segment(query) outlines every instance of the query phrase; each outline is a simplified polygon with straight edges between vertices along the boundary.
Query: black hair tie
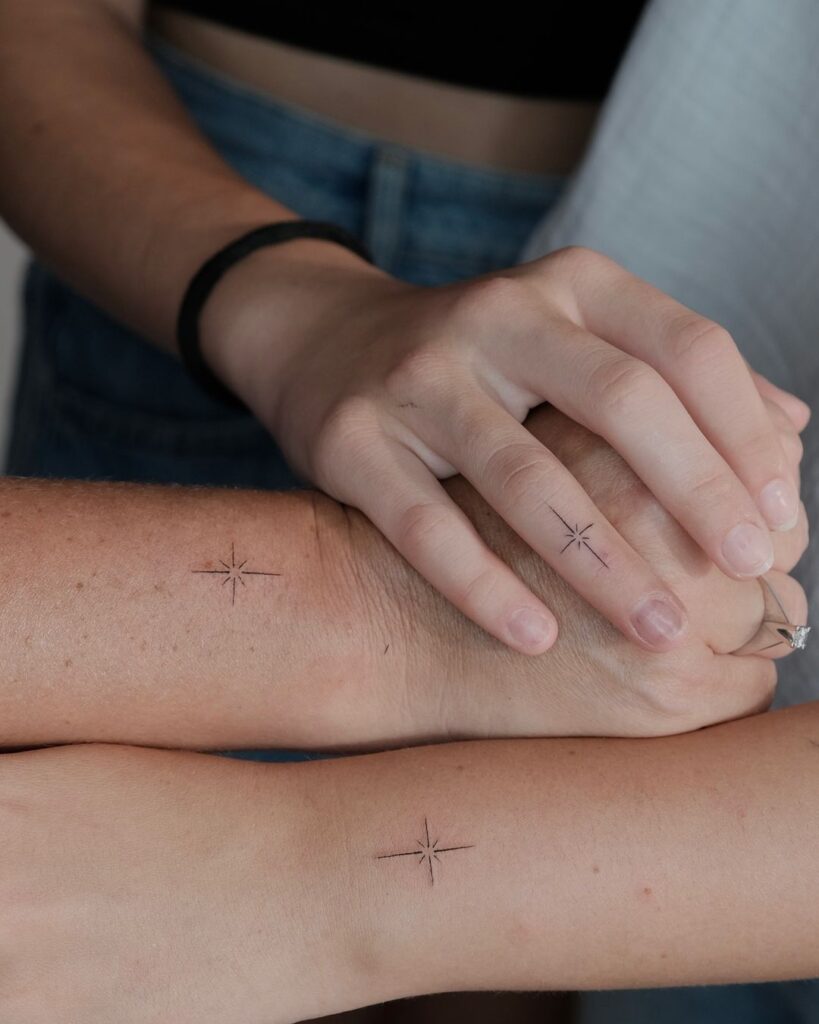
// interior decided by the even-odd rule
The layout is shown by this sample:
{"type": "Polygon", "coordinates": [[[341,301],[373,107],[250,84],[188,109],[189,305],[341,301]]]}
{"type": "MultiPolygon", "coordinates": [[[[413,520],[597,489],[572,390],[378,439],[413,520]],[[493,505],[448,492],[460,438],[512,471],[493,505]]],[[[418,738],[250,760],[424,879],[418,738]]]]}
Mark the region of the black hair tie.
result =
{"type": "Polygon", "coordinates": [[[259,248],[301,237],[321,238],[342,244],[369,262],[375,262],[367,248],[359,239],[339,226],[329,222],[296,219],[271,223],[251,230],[224,246],[206,260],[194,275],[187,286],[179,311],[176,328],[176,339],[179,356],[189,375],[211,396],[233,407],[246,408],[245,404],[215,375],[203,357],[200,346],[198,321],[201,310],[214,285],[232,265],[259,248]]]}

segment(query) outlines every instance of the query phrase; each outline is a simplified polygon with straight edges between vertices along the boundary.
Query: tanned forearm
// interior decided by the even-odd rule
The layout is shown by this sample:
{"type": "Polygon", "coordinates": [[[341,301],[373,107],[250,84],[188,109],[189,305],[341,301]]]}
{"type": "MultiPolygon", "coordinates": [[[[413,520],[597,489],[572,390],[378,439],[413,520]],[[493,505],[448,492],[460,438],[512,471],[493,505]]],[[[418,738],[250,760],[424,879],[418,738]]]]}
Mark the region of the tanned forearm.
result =
{"type": "Polygon", "coordinates": [[[592,449],[570,429],[561,434],[547,414],[530,424],[570,466],[579,464],[590,493],[615,510],[619,529],[642,550],[654,550],[661,570],[680,582],[700,617],[698,632],[679,658],[645,653],[608,628],[492,511],[460,476],[446,481],[446,489],[494,551],[560,614],[561,633],[555,648],[537,659],[513,653],[467,621],[412,569],[364,515],[315,491],[280,493],[236,489],[14,479],[0,479],[0,748],[81,741],[116,742],[205,749],[284,747],[360,750],[455,739],[549,735],[656,735],[687,730],[768,707],[774,677],[768,660],[713,655],[753,636],[762,613],[761,591],[754,582],[727,588],[708,576],[698,558],[633,490],[605,449],[592,449]]]}
{"type": "Polygon", "coordinates": [[[291,493],[6,478],[0,482],[0,651],[0,743],[2,747],[96,740],[201,748],[272,746],[344,746],[414,739],[403,688],[404,643],[390,624],[385,595],[394,592],[399,604],[410,598],[400,590],[409,578],[395,559],[387,580],[380,577],[380,559],[387,546],[375,531],[354,530],[363,517],[311,490],[291,493]],[[373,545],[368,558],[361,554],[366,537],[373,545]]]}
{"type": "MultiPolygon", "coordinates": [[[[136,0],[4,0],[0,5],[0,154],[0,212],[22,239],[80,293],[155,344],[174,351],[175,319],[184,288],[197,267],[218,248],[252,227],[297,216],[294,212],[256,188],[230,168],[202,134],[140,43],[144,5],[136,0]]],[[[249,259],[266,261],[268,290],[283,285],[277,303],[282,327],[293,322],[298,291],[318,267],[343,265],[378,272],[346,248],[333,243],[302,239],[259,252],[249,259]]],[[[201,325],[206,335],[213,304],[209,301],[201,325]]],[[[271,351],[282,341],[270,336],[271,351]]]]}
{"type": "Polygon", "coordinates": [[[32,751],[0,758],[1,884],[8,897],[0,931],[8,950],[0,1007],[8,1020],[146,1020],[142,1008],[149,992],[152,1018],[192,1023],[215,1013],[225,1022],[288,1022],[409,995],[453,990],[633,987],[791,979],[819,975],[819,813],[819,705],[812,704],[669,738],[475,741],[287,765],[240,762],[196,753],[101,745],[32,751]],[[13,995],[28,992],[25,1014],[13,995]]]}

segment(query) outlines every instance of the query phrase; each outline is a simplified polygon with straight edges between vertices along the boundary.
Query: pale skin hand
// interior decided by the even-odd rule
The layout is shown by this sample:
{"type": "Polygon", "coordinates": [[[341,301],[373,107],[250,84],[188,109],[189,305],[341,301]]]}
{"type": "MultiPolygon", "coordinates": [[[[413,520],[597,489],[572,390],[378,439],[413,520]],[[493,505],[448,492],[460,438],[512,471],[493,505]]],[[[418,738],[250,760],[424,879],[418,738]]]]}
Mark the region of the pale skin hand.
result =
{"type": "MultiPolygon", "coordinates": [[[[466,620],[405,562],[365,517],[318,494],[5,479],[0,482],[0,638],[4,674],[0,682],[0,747],[93,740],[204,748],[271,746],[362,748],[459,737],[580,734],[643,735],[676,732],[759,710],[769,702],[776,674],[768,660],[724,654],[752,639],[762,616],[763,594],[756,581],[732,582],[714,566],[606,444],[553,410],[539,409],[526,426],[553,449],[619,529],[692,608],[692,628],[684,646],[661,655],[645,651],[620,635],[529,549],[460,477],[446,482],[447,490],[487,543],[560,613],[565,623],[556,646],[534,660],[509,649],[466,620]]],[[[798,529],[777,535],[777,570],[768,575],[795,622],[805,619],[804,594],[787,573],[804,549],[807,533],[804,514],[798,529]]],[[[595,524],[560,557],[596,563],[599,537],[595,524]]],[[[772,405],[795,472],[802,449],[794,424],[772,405]]],[[[552,528],[562,548],[567,530],[555,514],[552,528]]],[[[765,653],[765,658],[788,652],[784,644],[765,653]]]]}
{"type": "MultiPolygon", "coordinates": [[[[406,286],[334,243],[299,241],[258,253],[228,273],[204,308],[202,344],[219,372],[243,395],[280,441],[296,467],[328,493],[362,509],[418,570],[469,617],[507,644],[531,654],[545,650],[557,636],[555,615],[481,540],[435,479],[459,470],[570,584],[628,637],[656,651],[683,642],[685,612],[642,556],[602,517],[579,482],[519,425],[527,410],[545,398],[606,437],[715,563],[734,576],[722,545],[736,526],[759,527],[757,551],[748,542],[733,546],[743,572],[761,573],[771,553],[761,511],[778,527],[797,509],[775,431],[730,337],[593,252],[572,249],[463,284],[434,289],[406,286]],[[557,561],[550,545],[545,504],[572,504],[579,520],[598,522],[616,570],[602,586],[577,562],[557,561]],[[656,595],[666,600],[665,614],[649,616],[656,595]],[[764,491],[770,481],[782,479],[785,490],[764,491]]],[[[298,215],[240,178],[209,145],[139,44],[144,3],[134,0],[7,0],[0,8],[0,128],[11,158],[0,162],[0,204],[14,230],[81,293],[161,347],[173,350],[175,317],[185,286],[198,266],[218,248],[253,226],[298,215]]]]}
{"type": "MultiPolygon", "coordinates": [[[[756,580],[735,581],[722,574],[608,445],[555,410],[541,409],[527,419],[527,428],[557,455],[619,531],[690,607],[691,627],[685,644],[663,654],[648,652],[624,638],[527,548],[461,477],[448,482],[447,490],[490,546],[557,610],[564,625],[555,646],[540,658],[523,658],[498,644],[460,616],[429,587],[405,598],[410,653],[426,668],[410,671],[410,680],[417,680],[424,704],[439,699],[440,731],[452,737],[544,735],[655,735],[683,731],[765,709],[772,699],[776,676],[771,660],[793,652],[785,643],[763,650],[771,638],[750,645],[759,655],[740,657],[729,654],[757,637],[762,616],[782,618],[774,601],[756,580]]],[[[764,576],[794,623],[806,622],[807,609],[804,591],[789,573],[807,545],[807,520],[802,506],[797,529],[775,534],[775,568],[764,576]]],[[[583,563],[604,579],[608,571],[596,557],[609,557],[595,522],[580,544],[557,518],[552,526],[568,546],[561,557],[583,563]]],[[[781,407],[771,402],[769,413],[776,422],[795,473],[802,448],[795,428],[781,407]]],[[[567,514],[573,528],[578,517],[567,514]]]]}
{"type": "MultiPolygon", "coordinates": [[[[502,641],[526,653],[541,653],[556,640],[556,618],[504,561],[488,548],[436,479],[460,472],[511,527],[587,601],[632,640],[651,650],[668,650],[684,641],[688,615],[679,600],[555,453],[529,436],[521,423],[530,409],[546,400],[608,441],[713,562],[733,580],[760,576],[773,564],[772,530],[791,530],[799,517],[798,484],[756,382],[728,333],[593,251],[573,248],[467,282],[423,289],[354,267],[324,268],[307,287],[293,277],[283,327],[279,289],[269,287],[271,277],[283,274],[281,254],[259,253],[221,283],[204,318],[205,350],[217,369],[275,435],[294,467],[329,494],[363,511],[417,570],[466,615],[502,641]],[[553,541],[550,507],[569,508],[578,524],[594,522],[611,571],[601,578],[592,564],[561,559],[553,541]]],[[[302,256],[308,267],[320,243],[302,256]]]]}
{"type": "Polygon", "coordinates": [[[18,1024],[195,1024],[214,1018],[228,1024],[280,1024],[409,995],[455,990],[635,987],[791,979],[819,975],[819,825],[814,802],[819,779],[819,706],[810,704],[679,736],[647,740],[556,739],[456,743],[296,765],[239,762],[198,753],[96,745],[32,751],[0,757],[0,1019],[18,1024]],[[441,853],[430,865],[422,856],[384,857],[415,847],[427,828],[441,853]]]}

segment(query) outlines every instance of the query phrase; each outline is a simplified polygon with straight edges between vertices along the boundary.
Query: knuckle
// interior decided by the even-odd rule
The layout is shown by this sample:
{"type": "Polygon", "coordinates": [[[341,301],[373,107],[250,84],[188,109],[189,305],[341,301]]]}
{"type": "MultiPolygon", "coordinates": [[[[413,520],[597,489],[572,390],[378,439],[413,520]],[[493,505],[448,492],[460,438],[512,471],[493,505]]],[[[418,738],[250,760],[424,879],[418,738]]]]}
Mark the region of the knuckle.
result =
{"type": "Polygon", "coordinates": [[[409,552],[410,558],[423,551],[435,556],[438,552],[443,553],[444,546],[451,540],[452,532],[456,525],[454,512],[444,504],[437,502],[419,502],[409,506],[400,513],[396,527],[396,535],[398,543],[402,550],[409,552]]]}
{"type": "Polygon", "coordinates": [[[804,445],[799,435],[794,432],[782,432],[780,435],[780,440],[787,459],[792,465],[799,465],[803,459],[804,453],[804,445]]]}
{"type": "Polygon", "coordinates": [[[312,447],[310,461],[310,471],[314,479],[318,481],[331,477],[338,469],[340,460],[360,449],[362,442],[373,437],[377,430],[377,416],[373,401],[363,396],[349,396],[333,405],[325,414],[316,432],[312,447]]]}
{"type": "Polygon", "coordinates": [[[729,331],[717,323],[697,314],[687,314],[675,319],[671,326],[671,355],[675,361],[695,372],[735,356],[738,351],[735,343],[729,331]]]}
{"type": "Polygon", "coordinates": [[[455,391],[459,374],[459,367],[453,344],[436,336],[408,351],[387,373],[384,384],[387,395],[397,403],[411,402],[421,405],[437,398],[445,398],[455,391]]]}
{"type": "Polygon", "coordinates": [[[684,732],[762,712],[769,708],[774,699],[777,682],[777,671],[774,660],[753,658],[754,664],[748,664],[747,676],[728,685],[722,678],[718,680],[720,700],[715,704],[713,680],[708,682],[705,673],[700,680],[678,681],[670,687],[662,714],[673,723],[675,731],[684,732]]]}
{"type": "Polygon", "coordinates": [[[593,248],[575,244],[562,247],[549,254],[548,258],[553,265],[559,268],[564,268],[574,274],[580,274],[600,267],[608,263],[608,257],[593,248]]]}
{"type": "Polygon", "coordinates": [[[683,677],[676,675],[664,680],[652,690],[650,698],[651,711],[657,718],[673,727],[675,731],[684,731],[688,728],[693,728],[699,721],[698,715],[703,711],[703,685],[697,678],[683,677]]]}
{"type": "Polygon", "coordinates": [[[721,506],[738,506],[737,484],[733,475],[730,470],[719,469],[707,473],[691,483],[688,489],[689,502],[693,507],[710,509],[721,506]]]}
{"type": "Polygon", "coordinates": [[[483,608],[491,601],[491,597],[497,590],[500,580],[499,574],[494,567],[485,567],[478,571],[454,596],[455,601],[462,607],[471,610],[483,608]]]}
{"type": "Polygon", "coordinates": [[[510,318],[520,318],[521,314],[534,309],[541,300],[540,293],[534,281],[530,277],[496,273],[490,276],[473,281],[459,290],[454,300],[456,315],[468,323],[472,321],[484,326],[489,321],[505,322],[510,318]]]}
{"type": "Polygon", "coordinates": [[[779,464],[782,460],[782,454],[776,444],[776,438],[773,431],[757,430],[740,440],[736,448],[737,456],[740,461],[752,466],[779,464]]]}
{"type": "Polygon", "coordinates": [[[544,463],[544,449],[538,450],[526,442],[509,442],[494,450],[486,461],[483,476],[494,493],[502,495],[504,501],[516,507],[522,504],[530,505],[534,496],[541,502],[547,493],[549,472],[544,463]]]}
{"type": "Polygon", "coordinates": [[[607,419],[623,415],[632,415],[648,400],[658,395],[660,388],[660,378],[652,368],[638,360],[627,356],[618,356],[597,365],[590,373],[586,392],[589,399],[590,406],[607,419]]]}

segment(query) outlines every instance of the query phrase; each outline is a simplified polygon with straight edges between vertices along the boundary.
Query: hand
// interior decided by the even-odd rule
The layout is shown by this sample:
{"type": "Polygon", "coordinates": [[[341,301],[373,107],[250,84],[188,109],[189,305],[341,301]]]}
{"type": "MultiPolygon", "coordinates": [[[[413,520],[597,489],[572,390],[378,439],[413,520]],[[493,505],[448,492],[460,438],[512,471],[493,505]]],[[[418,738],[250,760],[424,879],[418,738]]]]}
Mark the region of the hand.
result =
{"type": "Polygon", "coordinates": [[[335,245],[303,239],[284,247],[262,250],[222,285],[202,327],[206,357],[272,432],[297,471],[328,494],[364,512],[414,567],[461,611],[503,642],[525,653],[542,653],[556,640],[555,616],[483,541],[437,480],[460,472],[517,533],[585,599],[630,638],[649,650],[667,650],[683,641],[686,611],[672,591],[606,516],[573,474],[520,424],[530,409],[546,400],[608,441],[716,565],[732,579],[755,577],[770,569],[773,548],[768,528],[791,529],[798,513],[796,483],[760,393],[729,334],[595,252],[572,248],[472,281],[431,288],[399,282],[335,245]],[[602,578],[591,561],[561,557],[565,528],[552,510],[568,510],[574,524],[595,523],[597,547],[611,570],[602,578]],[[645,608],[665,606],[650,628],[645,608]]]}
{"type": "MultiPolygon", "coordinates": [[[[295,860],[298,841],[314,821],[307,801],[288,798],[293,777],[265,766],[214,756],[135,747],[88,744],[0,756],[0,903],[1,1019],[9,1024],[193,1024],[217,1020],[225,1024],[262,1024],[303,1018],[292,1007],[322,1010],[320,985],[305,1000],[304,977],[330,979],[333,955],[346,938],[341,922],[329,916],[328,892],[309,852],[295,860]],[[315,966],[315,947],[322,948],[321,969],[315,966]]],[[[333,979],[344,999],[345,971],[333,979]]]]}
{"type": "MultiPolygon", "coordinates": [[[[758,580],[734,581],[722,573],[651,494],[608,444],[554,410],[543,407],[530,416],[525,426],[560,459],[623,536],[690,608],[691,627],[684,645],[660,654],[645,651],[618,633],[515,535],[462,477],[446,482],[447,491],[491,547],[557,612],[563,624],[555,647],[538,658],[526,658],[505,648],[471,625],[418,577],[402,569],[388,545],[382,542],[380,555],[374,548],[372,531],[363,519],[356,533],[380,579],[391,579],[393,654],[406,650],[403,690],[394,672],[396,694],[411,710],[422,736],[437,738],[558,735],[597,735],[644,736],[681,732],[764,710],[771,702],[777,677],[772,659],[791,652],[785,644],[754,657],[729,654],[755,637],[764,613],[765,595],[758,580]]],[[[775,567],[764,576],[786,608],[791,622],[804,622],[807,611],[804,591],[788,575],[807,545],[807,520],[802,506],[796,529],[775,535],[775,567]]],[[[587,563],[602,582],[610,570],[600,564],[597,524],[578,534],[573,529],[579,518],[566,508],[567,532],[577,536],[561,557],[587,563]]],[[[795,427],[781,406],[767,399],[789,459],[789,470],[797,471],[802,448],[795,427]]]]}

